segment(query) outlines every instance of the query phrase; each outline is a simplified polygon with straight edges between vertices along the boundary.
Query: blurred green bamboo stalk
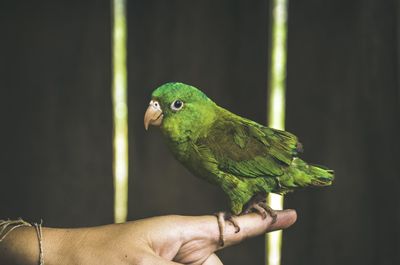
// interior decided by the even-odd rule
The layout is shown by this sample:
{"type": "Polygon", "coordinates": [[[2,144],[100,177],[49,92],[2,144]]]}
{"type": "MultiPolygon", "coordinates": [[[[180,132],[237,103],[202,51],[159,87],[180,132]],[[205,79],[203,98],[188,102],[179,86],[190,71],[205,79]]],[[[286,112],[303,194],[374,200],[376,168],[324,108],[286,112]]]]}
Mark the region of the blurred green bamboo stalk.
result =
{"type": "Polygon", "coordinates": [[[113,70],[112,92],[113,106],[114,129],[113,150],[114,155],[113,160],[114,190],[114,220],[116,223],[125,222],[127,217],[128,195],[128,133],[127,110],[127,92],[126,45],[127,30],[126,27],[126,4],[125,0],[113,0],[112,4],[113,12],[113,29],[112,48],[113,70]]]}
{"type": "MultiPolygon", "coordinates": [[[[272,0],[272,19],[270,37],[271,42],[270,51],[269,77],[268,92],[268,126],[277,129],[284,130],[285,118],[285,91],[286,69],[286,47],[287,25],[287,0],[272,0]]],[[[281,259],[282,231],[276,231],[266,235],[266,265],[280,265],[281,259]]],[[[275,194],[269,194],[267,202],[271,208],[278,210],[283,208],[283,196],[275,194]]]]}

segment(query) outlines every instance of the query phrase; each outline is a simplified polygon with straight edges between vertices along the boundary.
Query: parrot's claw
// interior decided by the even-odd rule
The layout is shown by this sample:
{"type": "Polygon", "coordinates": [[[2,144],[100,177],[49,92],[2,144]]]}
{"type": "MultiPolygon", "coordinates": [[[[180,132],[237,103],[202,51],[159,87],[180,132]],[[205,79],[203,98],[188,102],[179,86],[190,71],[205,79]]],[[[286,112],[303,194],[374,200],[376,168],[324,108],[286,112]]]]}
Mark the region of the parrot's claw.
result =
{"type": "Polygon", "coordinates": [[[250,202],[246,208],[241,214],[242,215],[247,214],[251,212],[255,212],[261,215],[262,219],[266,219],[268,213],[272,218],[272,223],[275,223],[277,218],[277,214],[275,210],[274,210],[266,204],[266,200],[264,199],[259,201],[254,201],[250,202]]]}
{"type": "Polygon", "coordinates": [[[276,222],[277,218],[277,214],[275,210],[273,210],[270,206],[269,207],[266,203],[262,202],[258,204],[262,209],[264,214],[264,218],[263,219],[267,218],[266,217],[266,213],[268,213],[272,218],[272,224],[276,222]]]}
{"type": "Polygon", "coordinates": [[[265,208],[259,204],[262,204],[260,203],[258,204],[254,204],[252,207],[253,210],[261,215],[262,219],[266,219],[267,215],[267,212],[265,208]]]}
{"type": "Polygon", "coordinates": [[[237,233],[240,231],[240,227],[234,216],[232,216],[232,214],[224,212],[219,212],[215,214],[218,220],[219,232],[220,234],[219,243],[221,247],[225,245],[225,240],[224,236],[225,230],[225,221],[227,221],[231,223],[235,228],[235,233],[237,233]]]}

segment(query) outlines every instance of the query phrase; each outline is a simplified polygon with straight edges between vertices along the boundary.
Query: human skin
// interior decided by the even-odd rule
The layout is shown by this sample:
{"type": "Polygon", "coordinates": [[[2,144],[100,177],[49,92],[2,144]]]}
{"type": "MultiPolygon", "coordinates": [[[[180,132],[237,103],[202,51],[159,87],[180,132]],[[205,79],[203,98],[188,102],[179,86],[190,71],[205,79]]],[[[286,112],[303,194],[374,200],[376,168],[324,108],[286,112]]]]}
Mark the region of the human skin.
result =
{"type": "MultiPolygon", "coordinates": [[[[247,238],[257,236],[271,231],[288,228],[296,221],[297,216],[295,210],[277,211],[277,220],[273,223],[270,217],[263,219],[257,214],[253,213],[242,216],[236,217],[241,229],[238,233],[235,233],[235,227],[228,221],[225,230],[225,245],[221,246],[219,242],[220,237],[216,216],[180,216],[174,215],[149,218],[130,222],[93,227],[68,229],[64,228],[43,228],[43,237],[44,259],[46,265],[71,265],[75,264],[86,265],[138,265],[147,264],[156,265],[179,264],[194,264],[214,265],[222,263],[215,253],[219,250],[239,243],[247,238]]],[[[0,244],[0,264],[19,265],[37,265],[39,258],[38,239],[34,227],[21,227],[10,233],[0,244]]]]}

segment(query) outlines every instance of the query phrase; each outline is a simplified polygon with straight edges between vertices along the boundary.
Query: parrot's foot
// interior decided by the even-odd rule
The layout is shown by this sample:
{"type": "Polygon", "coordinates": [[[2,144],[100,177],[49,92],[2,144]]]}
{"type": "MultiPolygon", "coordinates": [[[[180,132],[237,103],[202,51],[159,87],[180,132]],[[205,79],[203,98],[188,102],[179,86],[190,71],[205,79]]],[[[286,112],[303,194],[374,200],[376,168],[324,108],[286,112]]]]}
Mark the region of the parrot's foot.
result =
{"type": "Polygon", "coordinates": [[[277,215],[276,211],[266,204],[266,196],[263,194],[260,195],[255,196],[249,201],[240,215],[242,215],[247,214],[251,212],[255,212],[261,215],[262,219],[266,219],[268,213],[272,218],[272,223],[276,223],[277,215]]]}
{"type": "Polygon", "coordinates": [[[232,216],[232,214],[224,212],[219,212],[215,214],[218,220],[218,224],[219,228],[220,236],[219,242],[220,246],[224,246],[225,242],[224,234],[225,232],[225,221],[229,221],[235,228],[235,233],[238,233],[240,230],[240,228],[234,216],[232,216]]]}

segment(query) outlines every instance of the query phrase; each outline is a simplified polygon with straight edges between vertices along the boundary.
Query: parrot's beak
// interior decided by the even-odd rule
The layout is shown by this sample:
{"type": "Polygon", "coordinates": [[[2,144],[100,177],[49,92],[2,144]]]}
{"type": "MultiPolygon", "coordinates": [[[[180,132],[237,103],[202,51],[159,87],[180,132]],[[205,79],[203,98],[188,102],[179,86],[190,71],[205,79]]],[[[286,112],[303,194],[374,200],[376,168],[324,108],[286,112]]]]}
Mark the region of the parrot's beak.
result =
{"type": "Polygon", "coordinates": [[[162,122],[163,118],[163,113],[161,108],[159,102],[155,100],[151,100],[147,109],[144,116],[144,126],[146,130],[148,129],[149,125],[160,126],[162,122]]]}

